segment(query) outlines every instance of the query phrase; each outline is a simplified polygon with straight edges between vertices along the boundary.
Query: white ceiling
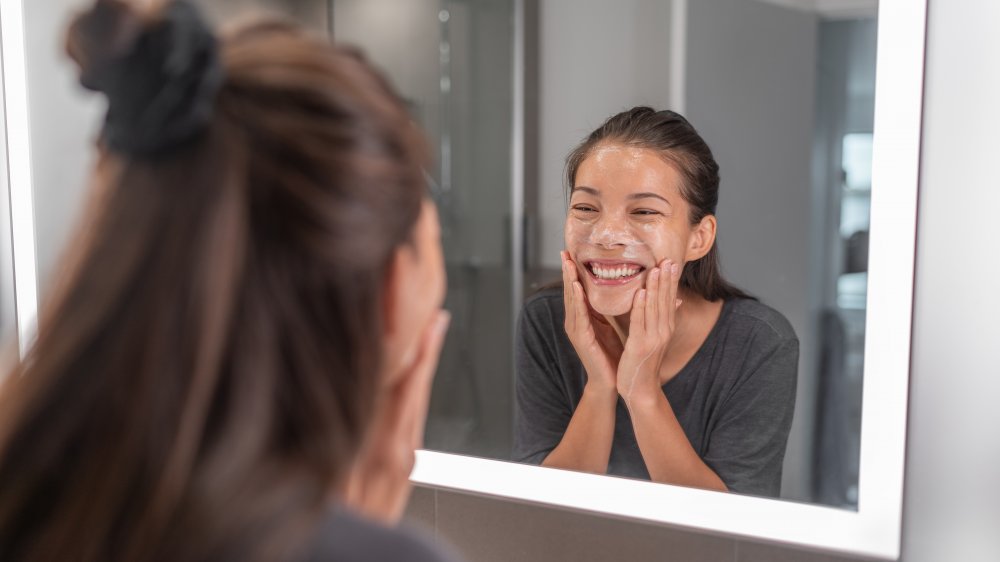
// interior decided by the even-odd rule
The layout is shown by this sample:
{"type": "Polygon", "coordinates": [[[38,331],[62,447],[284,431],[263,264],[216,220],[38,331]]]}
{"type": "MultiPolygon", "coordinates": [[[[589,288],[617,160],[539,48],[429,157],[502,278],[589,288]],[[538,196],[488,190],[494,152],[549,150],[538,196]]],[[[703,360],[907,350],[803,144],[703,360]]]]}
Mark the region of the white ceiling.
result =
{"type": "Polygon", "coordinates": [[[864,17],[875,17],[877,9],[877,0],[758,0],[758,1],[804,11],[814,12],[827,19],[848,19],[864,17]]]}

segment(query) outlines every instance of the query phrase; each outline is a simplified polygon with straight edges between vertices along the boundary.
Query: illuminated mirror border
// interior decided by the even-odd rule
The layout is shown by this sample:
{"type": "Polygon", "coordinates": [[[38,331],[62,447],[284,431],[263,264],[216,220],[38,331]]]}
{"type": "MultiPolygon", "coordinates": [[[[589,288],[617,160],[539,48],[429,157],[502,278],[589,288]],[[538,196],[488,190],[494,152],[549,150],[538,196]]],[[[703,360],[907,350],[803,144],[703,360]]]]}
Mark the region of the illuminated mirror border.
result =
{"type": "Polygon", "coordinates": [[[11,219],[11,239],[13,255],[14,282],[18,345],[21,356],[26,352],[34,338],[37,312],[37,294],[35,228],[33,201],[33,187],[30,152],[30,127],[29,122],[24,17],[22,0],[1,0],[0,5],[0,31],[2,38],[3,101],[7,166],[5,173],[9,191],[11,219]]]}

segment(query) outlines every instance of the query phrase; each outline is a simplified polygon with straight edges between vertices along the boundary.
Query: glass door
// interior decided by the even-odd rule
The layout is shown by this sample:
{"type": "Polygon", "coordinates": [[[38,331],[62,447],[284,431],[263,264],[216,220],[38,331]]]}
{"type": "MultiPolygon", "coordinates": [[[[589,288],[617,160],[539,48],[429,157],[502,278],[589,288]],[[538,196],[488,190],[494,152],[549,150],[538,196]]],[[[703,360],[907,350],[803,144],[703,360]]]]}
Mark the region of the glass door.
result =
{"type": "Polygon", "coordinates": [[[428,135],[436,163],[427,171],[432,194],[439,210],[448,276],[447,307],[452,314],[451,328],[441,358],[430,409],[425,444],[429,449],[496,458],[508,458],[511,444],[513,368],[512,353],[514,277],[511,181],[513,104],[514,0],[331,0],[330,27],[335,42],[357,45],[387,76],[404,98],[413,117],[428,135]]]}

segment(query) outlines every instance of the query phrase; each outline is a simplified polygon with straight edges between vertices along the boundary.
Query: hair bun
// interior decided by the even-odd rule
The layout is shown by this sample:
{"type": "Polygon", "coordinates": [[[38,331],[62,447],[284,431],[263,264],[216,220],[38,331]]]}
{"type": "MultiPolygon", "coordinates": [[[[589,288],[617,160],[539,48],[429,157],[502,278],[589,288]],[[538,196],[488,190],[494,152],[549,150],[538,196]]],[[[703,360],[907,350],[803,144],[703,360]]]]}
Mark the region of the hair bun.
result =
{"type": "Polygon", "coordinates": [[[223,79],[216,39],[196,8],[186,0],[179,0],[166,4],[159,13],[148,16],[137,12],[123,0],[98,0],[95,5],[72,24],[67,38],[67,52],[81,67],[80,83],[86,88],[104,93],[108,99],[108,109],[101,138],[111,150],[134,156],[154,154],[173,148],[190,140],[206,129],[211,120],[215,96],[223,79]]]}
{"type": "Polygon", "coordinates": [[[98,91],[102,90],[98,76],[116,60],[123,58],[133,46],[144,25],[142,18],[126,3],[119,0],[99,0],[92,8],[75,19],[69,29],[66,42],[66,53],[80,66],[80,82],[86,88],[98,91]]]}

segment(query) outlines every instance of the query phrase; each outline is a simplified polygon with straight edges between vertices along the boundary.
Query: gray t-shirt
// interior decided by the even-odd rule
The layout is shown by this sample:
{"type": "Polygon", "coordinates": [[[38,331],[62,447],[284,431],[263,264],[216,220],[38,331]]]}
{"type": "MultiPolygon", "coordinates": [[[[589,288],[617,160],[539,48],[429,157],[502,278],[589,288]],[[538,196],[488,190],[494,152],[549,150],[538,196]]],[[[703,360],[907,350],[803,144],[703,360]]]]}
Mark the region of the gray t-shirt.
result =
{"type": "Polygon", "coordinates": [[[430,537],[416,529],[407,527],[389,528],[356,515],[342,507],[336,507],[316,531],[315,535],[298,558],[298,562],[458,562],[458,558],[447,549],[433,543],[430,537]]]}
{"type": "MultiPolygon", "coordinates": [[[[718,321],[698,351],[681,371],[662,388],[691,445],[705,463],[717,473],[731,492],[777,497],[780,493],[782,463],[794,409],[797,377],[798,341],[791,325],[780,313],[753,299],[733,299],[725,301],[718,321]]],[[[517,371],[514,461],[538,464],[559,444],[582,395],[587,376],[564,328],[564,306],[561,288],[542,290],[526,302],[518,324],[515,357],[517,371]]],[[[608,474],[649,480],[627,409],[619,397],[608,474]]]]}

